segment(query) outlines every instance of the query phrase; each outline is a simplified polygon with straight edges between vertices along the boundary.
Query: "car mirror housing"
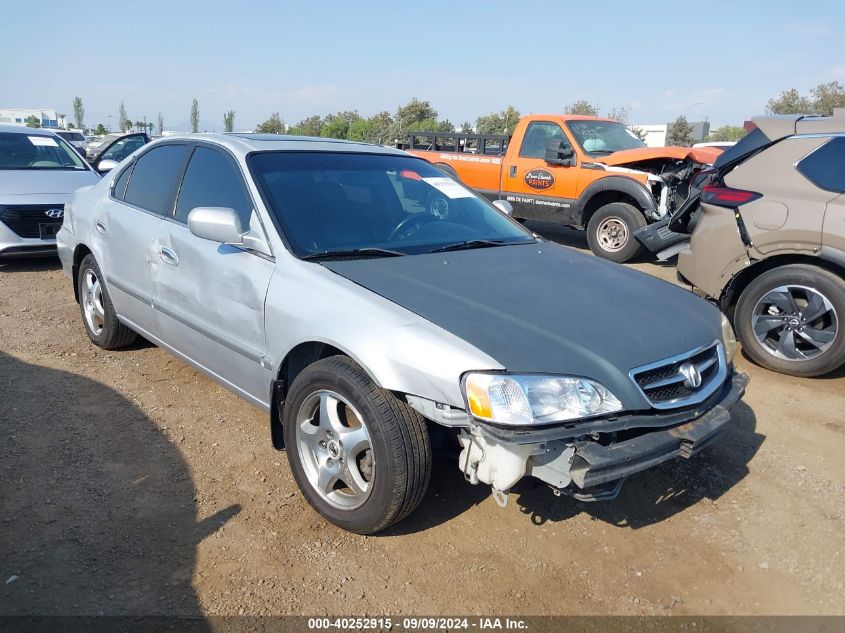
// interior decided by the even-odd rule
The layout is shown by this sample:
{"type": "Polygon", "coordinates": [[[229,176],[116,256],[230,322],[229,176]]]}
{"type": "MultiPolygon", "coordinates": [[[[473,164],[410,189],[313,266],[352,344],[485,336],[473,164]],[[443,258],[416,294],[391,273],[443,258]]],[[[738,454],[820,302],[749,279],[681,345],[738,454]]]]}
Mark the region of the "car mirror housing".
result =
{"type": "Polygon", "coordinates": [[[507,215],[512,217],[513,209],[512,204],[506,200],[495,200],[492,205],[507,215]]]}
{"type": "Polygon", "coordinates": [[[192,234],[203,239],[226,244],[242,245],[245,232],[241,225],[240,219],[234,209],[226,207],[197,207],[190,211],[187,219],[188,227],[192,234]]]}
{"type": "Polygon", "coordinates": [[[560,140],[551,140],[547,146],[544,159],[546,163],[553,165],[572,166],[575,164],[575,157],[573,149],[564,141],[560,140]]]}
{"type": "Polygon", "coordinates": [[[100,174],[107,173],[119,165],[118,161],[113,160],[109,159],[105,159],[100,161],[96,165],[96,169],[100,174]]]}

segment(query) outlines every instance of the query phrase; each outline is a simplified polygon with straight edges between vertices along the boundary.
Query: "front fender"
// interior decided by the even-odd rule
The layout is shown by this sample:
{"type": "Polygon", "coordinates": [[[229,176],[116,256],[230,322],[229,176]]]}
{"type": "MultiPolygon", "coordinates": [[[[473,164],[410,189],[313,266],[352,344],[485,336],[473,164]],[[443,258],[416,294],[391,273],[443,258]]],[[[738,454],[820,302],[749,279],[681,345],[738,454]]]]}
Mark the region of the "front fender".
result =
{"type": "Polygon", "coordinates": [[[482,369],[501,370],[503,366],[467,342],[400,306],[315,263],[303,262],[290,257],[279,263],[270,284],[265,309],[268,357],[277,375],[283,361],[291,350],[302,343],[319,342],[336,347],[358,363],[381,388],[414,395],[463,409],[464,405],[459,379],[465,371],[482,369]],[[289,268],[290,274],[280,272],[280,268],[289,268]]]}
{"type": "MultiPolygon", "coordinates": [[[[595,195],[610,191],[618,191],[627,195],[634,199],[640,207],[647,215],[656,211],[656,202],[650,192],[640,183],[632,179],[621,176],[605,176],[591,183],[582,193],[581,198],[583,202],[580,208],[584,209],[589,208],[589,202],[595,195]]],[[[585,225],[589,218],[583,217],[581,222],[585,225]]]]}

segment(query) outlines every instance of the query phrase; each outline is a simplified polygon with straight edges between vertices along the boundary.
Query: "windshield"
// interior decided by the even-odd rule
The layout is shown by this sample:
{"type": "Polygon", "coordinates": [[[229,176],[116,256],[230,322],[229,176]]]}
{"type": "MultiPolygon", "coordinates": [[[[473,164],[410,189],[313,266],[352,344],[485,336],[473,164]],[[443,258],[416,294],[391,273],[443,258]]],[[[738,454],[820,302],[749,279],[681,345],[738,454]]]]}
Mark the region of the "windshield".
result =
{"type": "Polygon", "coordinates": [[[300,257],[342,251],[363,250],[370,256],[386,256],[385,250],[404,255],[426,253],[459,245],[479,248],[502,244],[534,242],[533,235],[465,187],[455,182],[429,163],[412,157],[328,152],[265,152],[250,155],[249,162],[253,174],[293,251],[300,257]]]}
{"type": "Polygon", "coordinates": [[[647,147],[645,143],[623,124],[612,121],[588,120],[573,120],[566,123],[584,152],[592,154],[608,154],[618,151],[647,147]]]}
{"type": "Polygon", "coordinates": [[[0,170],[87,170],[86,165],[75,151],[62,139],[52,135],[0,132],[0,170]]]}
{"type": "Polygon", "coordinates": [[[81,134],[77,132],[57,131],[53,133],[69,141],[84,141],[85,137],[81,134]]]}

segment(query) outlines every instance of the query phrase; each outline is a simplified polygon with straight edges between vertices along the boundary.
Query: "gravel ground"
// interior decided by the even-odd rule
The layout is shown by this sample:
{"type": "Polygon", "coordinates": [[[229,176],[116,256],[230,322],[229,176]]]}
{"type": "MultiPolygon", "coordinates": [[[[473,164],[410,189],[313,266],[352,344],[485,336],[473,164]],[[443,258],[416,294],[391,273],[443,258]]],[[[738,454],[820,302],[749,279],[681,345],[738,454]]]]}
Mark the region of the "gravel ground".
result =
{"type": "MultiPolygon", "coordinates": [[[[0,614],[152,614],[175,615],[257,614],[845,614],[845,459],[845,370],[824,379],[802,380],[767,372],[738,357],[737,365],[753,377],[746,398],[736,409],[733,427],[722,440],[691,461],[677,460],[630,478],[616,501],[591,505],[553,496],[546,487],[520,482],[505,510],[495,505],[487,487],[466,485],[452,461],[438,459],[426,499],[414,515],[385,534],[369,537],[353,536],[327,524],[307,506],[293,483],[285,455],[270,446],[266,416],[159,349],[143,342],[120,352],[101,352],[87,341],[69,283],[55,259],[0,264],[0,614]]],[[[539,226],[551,238],[583,249],[583,238],[570,232],[539,226]]],[[[633,266],[671,281],[674,268],[642,262],[633,266]]]]}

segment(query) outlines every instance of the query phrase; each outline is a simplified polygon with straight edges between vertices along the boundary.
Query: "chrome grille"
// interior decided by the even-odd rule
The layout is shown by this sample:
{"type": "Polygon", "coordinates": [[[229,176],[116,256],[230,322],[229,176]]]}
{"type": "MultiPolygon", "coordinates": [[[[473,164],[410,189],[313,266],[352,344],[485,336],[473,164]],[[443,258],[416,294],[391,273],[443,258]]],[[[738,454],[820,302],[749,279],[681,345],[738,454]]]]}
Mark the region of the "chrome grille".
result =
{"type": "Polygon", "coordinates": [[[723,383],[727,373],[727,365],[722,345],[717,340],[708,345],[697,348],[686,353],[633,369],[630,373],[632,379],[652,406],[659,409],[676,408],[700,403],[715,392],[723,383]]]}

